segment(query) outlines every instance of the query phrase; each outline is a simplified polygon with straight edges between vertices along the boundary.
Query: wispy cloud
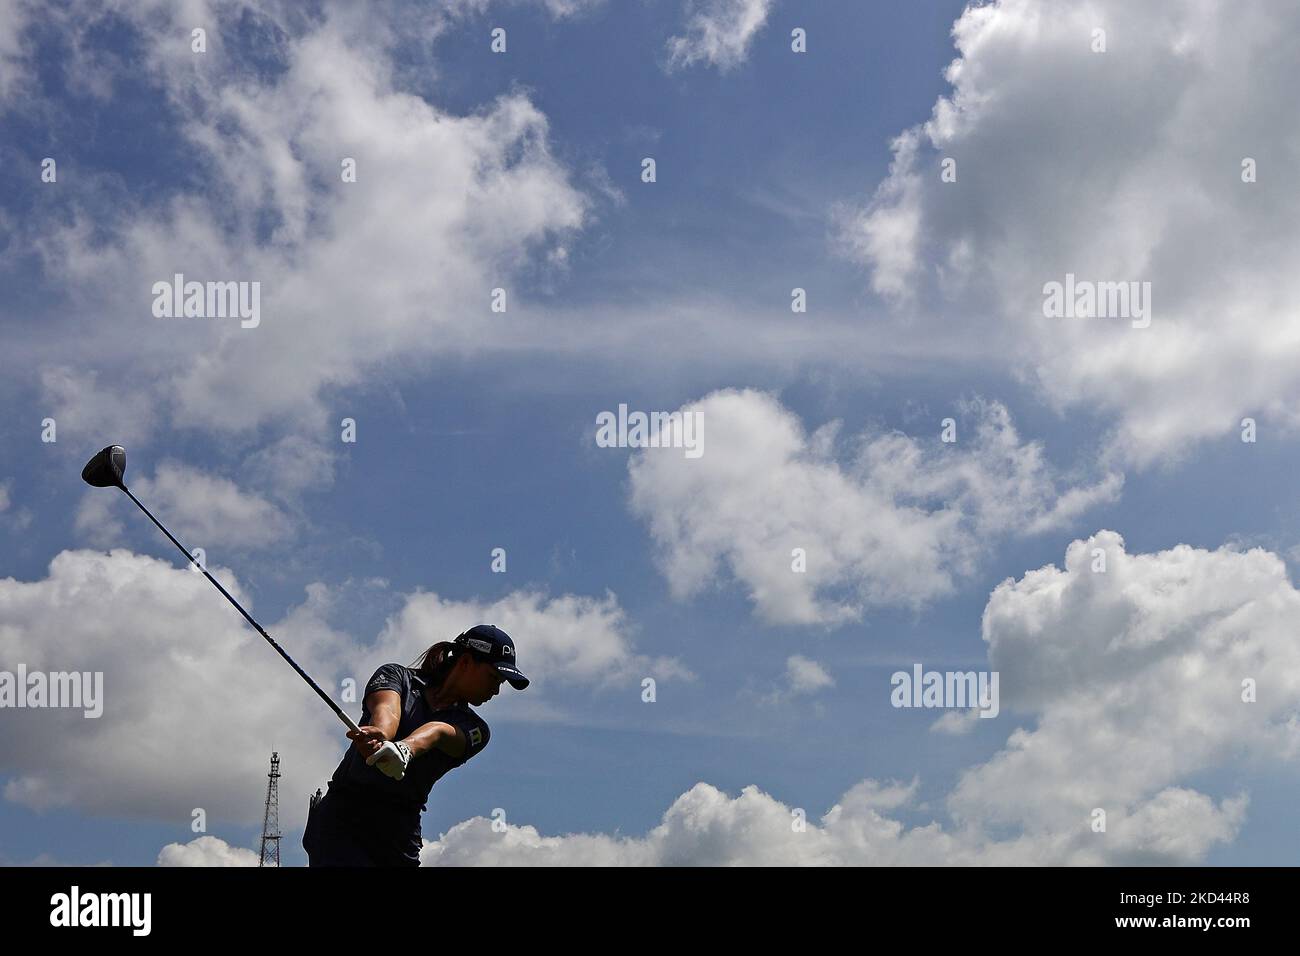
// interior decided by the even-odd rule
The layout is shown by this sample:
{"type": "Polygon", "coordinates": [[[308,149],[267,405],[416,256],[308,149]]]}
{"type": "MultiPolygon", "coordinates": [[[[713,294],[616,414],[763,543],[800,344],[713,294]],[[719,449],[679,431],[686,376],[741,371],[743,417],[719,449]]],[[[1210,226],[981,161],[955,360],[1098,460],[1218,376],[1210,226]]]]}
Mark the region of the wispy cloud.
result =
{"type": "Polygon", "coordinates": [[[766,22],[774,0],[688,0],[685,33],[667,40],[667,69],[671,72],[700,63],[716,67],[723,72],[731,71],[745,61],[752,40],[766,22]]]}

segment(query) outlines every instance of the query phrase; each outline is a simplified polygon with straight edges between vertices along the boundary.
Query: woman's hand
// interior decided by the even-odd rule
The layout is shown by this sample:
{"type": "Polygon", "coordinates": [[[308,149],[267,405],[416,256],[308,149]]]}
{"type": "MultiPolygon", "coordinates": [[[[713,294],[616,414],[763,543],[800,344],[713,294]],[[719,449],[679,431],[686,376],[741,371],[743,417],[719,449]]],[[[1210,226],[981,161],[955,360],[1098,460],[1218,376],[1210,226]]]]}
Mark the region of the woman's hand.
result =
{"type": "Polygon", "coordinates": [[[369,758],[379,751],[388,739],[380,728],[367,725],[360,727],[358,731],[349,731],[346,736],[353,740],[353,745],[363,757],[369,758]]]}
{"type": "Polygon", "coordinates": [[[395,742],[385,741],[376,753],[367,758],[366,763],[375,767],[388,776],[396,780],[402,780],[412,755],[410,748],[405,742],[399,741],[395,742]]]}

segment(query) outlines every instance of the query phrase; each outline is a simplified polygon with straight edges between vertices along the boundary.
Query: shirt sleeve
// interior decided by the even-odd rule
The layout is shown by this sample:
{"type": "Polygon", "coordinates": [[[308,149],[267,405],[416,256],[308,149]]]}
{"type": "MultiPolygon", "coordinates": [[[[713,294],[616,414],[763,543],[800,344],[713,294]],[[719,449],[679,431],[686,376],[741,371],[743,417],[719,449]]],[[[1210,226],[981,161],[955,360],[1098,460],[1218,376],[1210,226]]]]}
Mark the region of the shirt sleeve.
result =
{"type": "Polygon", "coordinates": [[[473,712],[465,711],[455,711],[439,717],[460,729],[466,739],[466,751],[457,765],[463,764],[483,750],[489,742],[490,732],[488,725],[482,718],[473,712]]]}
{"type": "Polygon", "coordinates": [[[373,692],[381,690],[391,690],[397,692],[404,701],[408,689],[409,679],[405,667],[395,663],[389,663],[381,666],[371,677],[367,683],[363,697],[367,697],[373,692]]]}

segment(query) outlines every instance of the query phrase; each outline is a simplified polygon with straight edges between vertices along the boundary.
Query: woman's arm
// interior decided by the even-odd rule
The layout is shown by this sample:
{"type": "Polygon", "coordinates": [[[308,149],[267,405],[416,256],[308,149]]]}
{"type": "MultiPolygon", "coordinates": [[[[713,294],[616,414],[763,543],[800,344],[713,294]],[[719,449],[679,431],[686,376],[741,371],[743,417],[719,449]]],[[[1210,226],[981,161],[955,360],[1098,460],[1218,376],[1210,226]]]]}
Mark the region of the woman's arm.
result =
{"type": "Polygon", "coordinates": [[[376,690],[365,698],[364,705],[371,718],[371,723],[360,728],[360,732],[349,731],[347,735],[353,742],[354,747],[364,756],[368,758],[381,748],[384,742],[393,740],[398,731],[401,713],[401,699],[399,694],[392,690],[376,690]]]}
{"type": "Polygon", "coordinates": [[[453,725],[442,721],[431,721],[417,728],[402,741],[410,748],[412,759],[433,749],[439,750],[457,759],[464,755],[467,744],[463,731],[453,725]]]}
{"type": "MultiPolygon", "coordinates": [[[[365,708],[371,716],[371,723],[361,728],[361,733],[349,732],[348,736],[362,755],[368,758],[381,748],[385,741],[394,741],[398,731],[401,713],[401,698],[395,690],[376,690],[365,698],[365,708]]],[[[457,726],[441,721],[431,721],[417,728],[402,741],[409,748],[412,759],[433,749],[437,749],[456,759],[464,755],[468,744],[465,735],[457,726]]]]}
{"type": "Polygon", "coordinates": [[[393,740],[398,730],[401,714],[401,698],[395,690],[376,690],[367,696],[364,703],[367,710],[371,717],[371,726],[381,731],[385,740],[393,740]]]}

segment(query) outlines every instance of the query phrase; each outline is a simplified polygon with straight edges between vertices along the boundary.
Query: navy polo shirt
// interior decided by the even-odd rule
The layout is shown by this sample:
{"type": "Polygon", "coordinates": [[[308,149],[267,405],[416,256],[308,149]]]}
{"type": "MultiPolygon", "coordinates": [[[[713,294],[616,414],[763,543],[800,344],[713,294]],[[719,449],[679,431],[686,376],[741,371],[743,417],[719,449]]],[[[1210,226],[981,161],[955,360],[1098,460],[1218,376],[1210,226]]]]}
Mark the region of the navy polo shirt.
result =
{"type": "Polygon", "coordinates": [[[354,747],[349,746],[330,782],[354,793],[362,787],[366,798],[407,810],[423,813],[432,787],[445,773],[463,764],[483,750],[489,742],[490,732],[487,723],[465,703],[439,709],[430,708],[423,693],[426,683],[417,671],[400,664],[391,663],[380,666],[366,685],[360,725],[372,725],[372,716],[364,706],[364,699],[377,690],[391,690],[397,692],[401,701],[401,715],[395,739],[401,740],[424,724],[435,721],[445,722],[459,728],[467,742],[463,757],[455,758],[435,748],[412,758],[406,769],[404,778],[399,781],[366,764],[365,759],[354,747]]]}

